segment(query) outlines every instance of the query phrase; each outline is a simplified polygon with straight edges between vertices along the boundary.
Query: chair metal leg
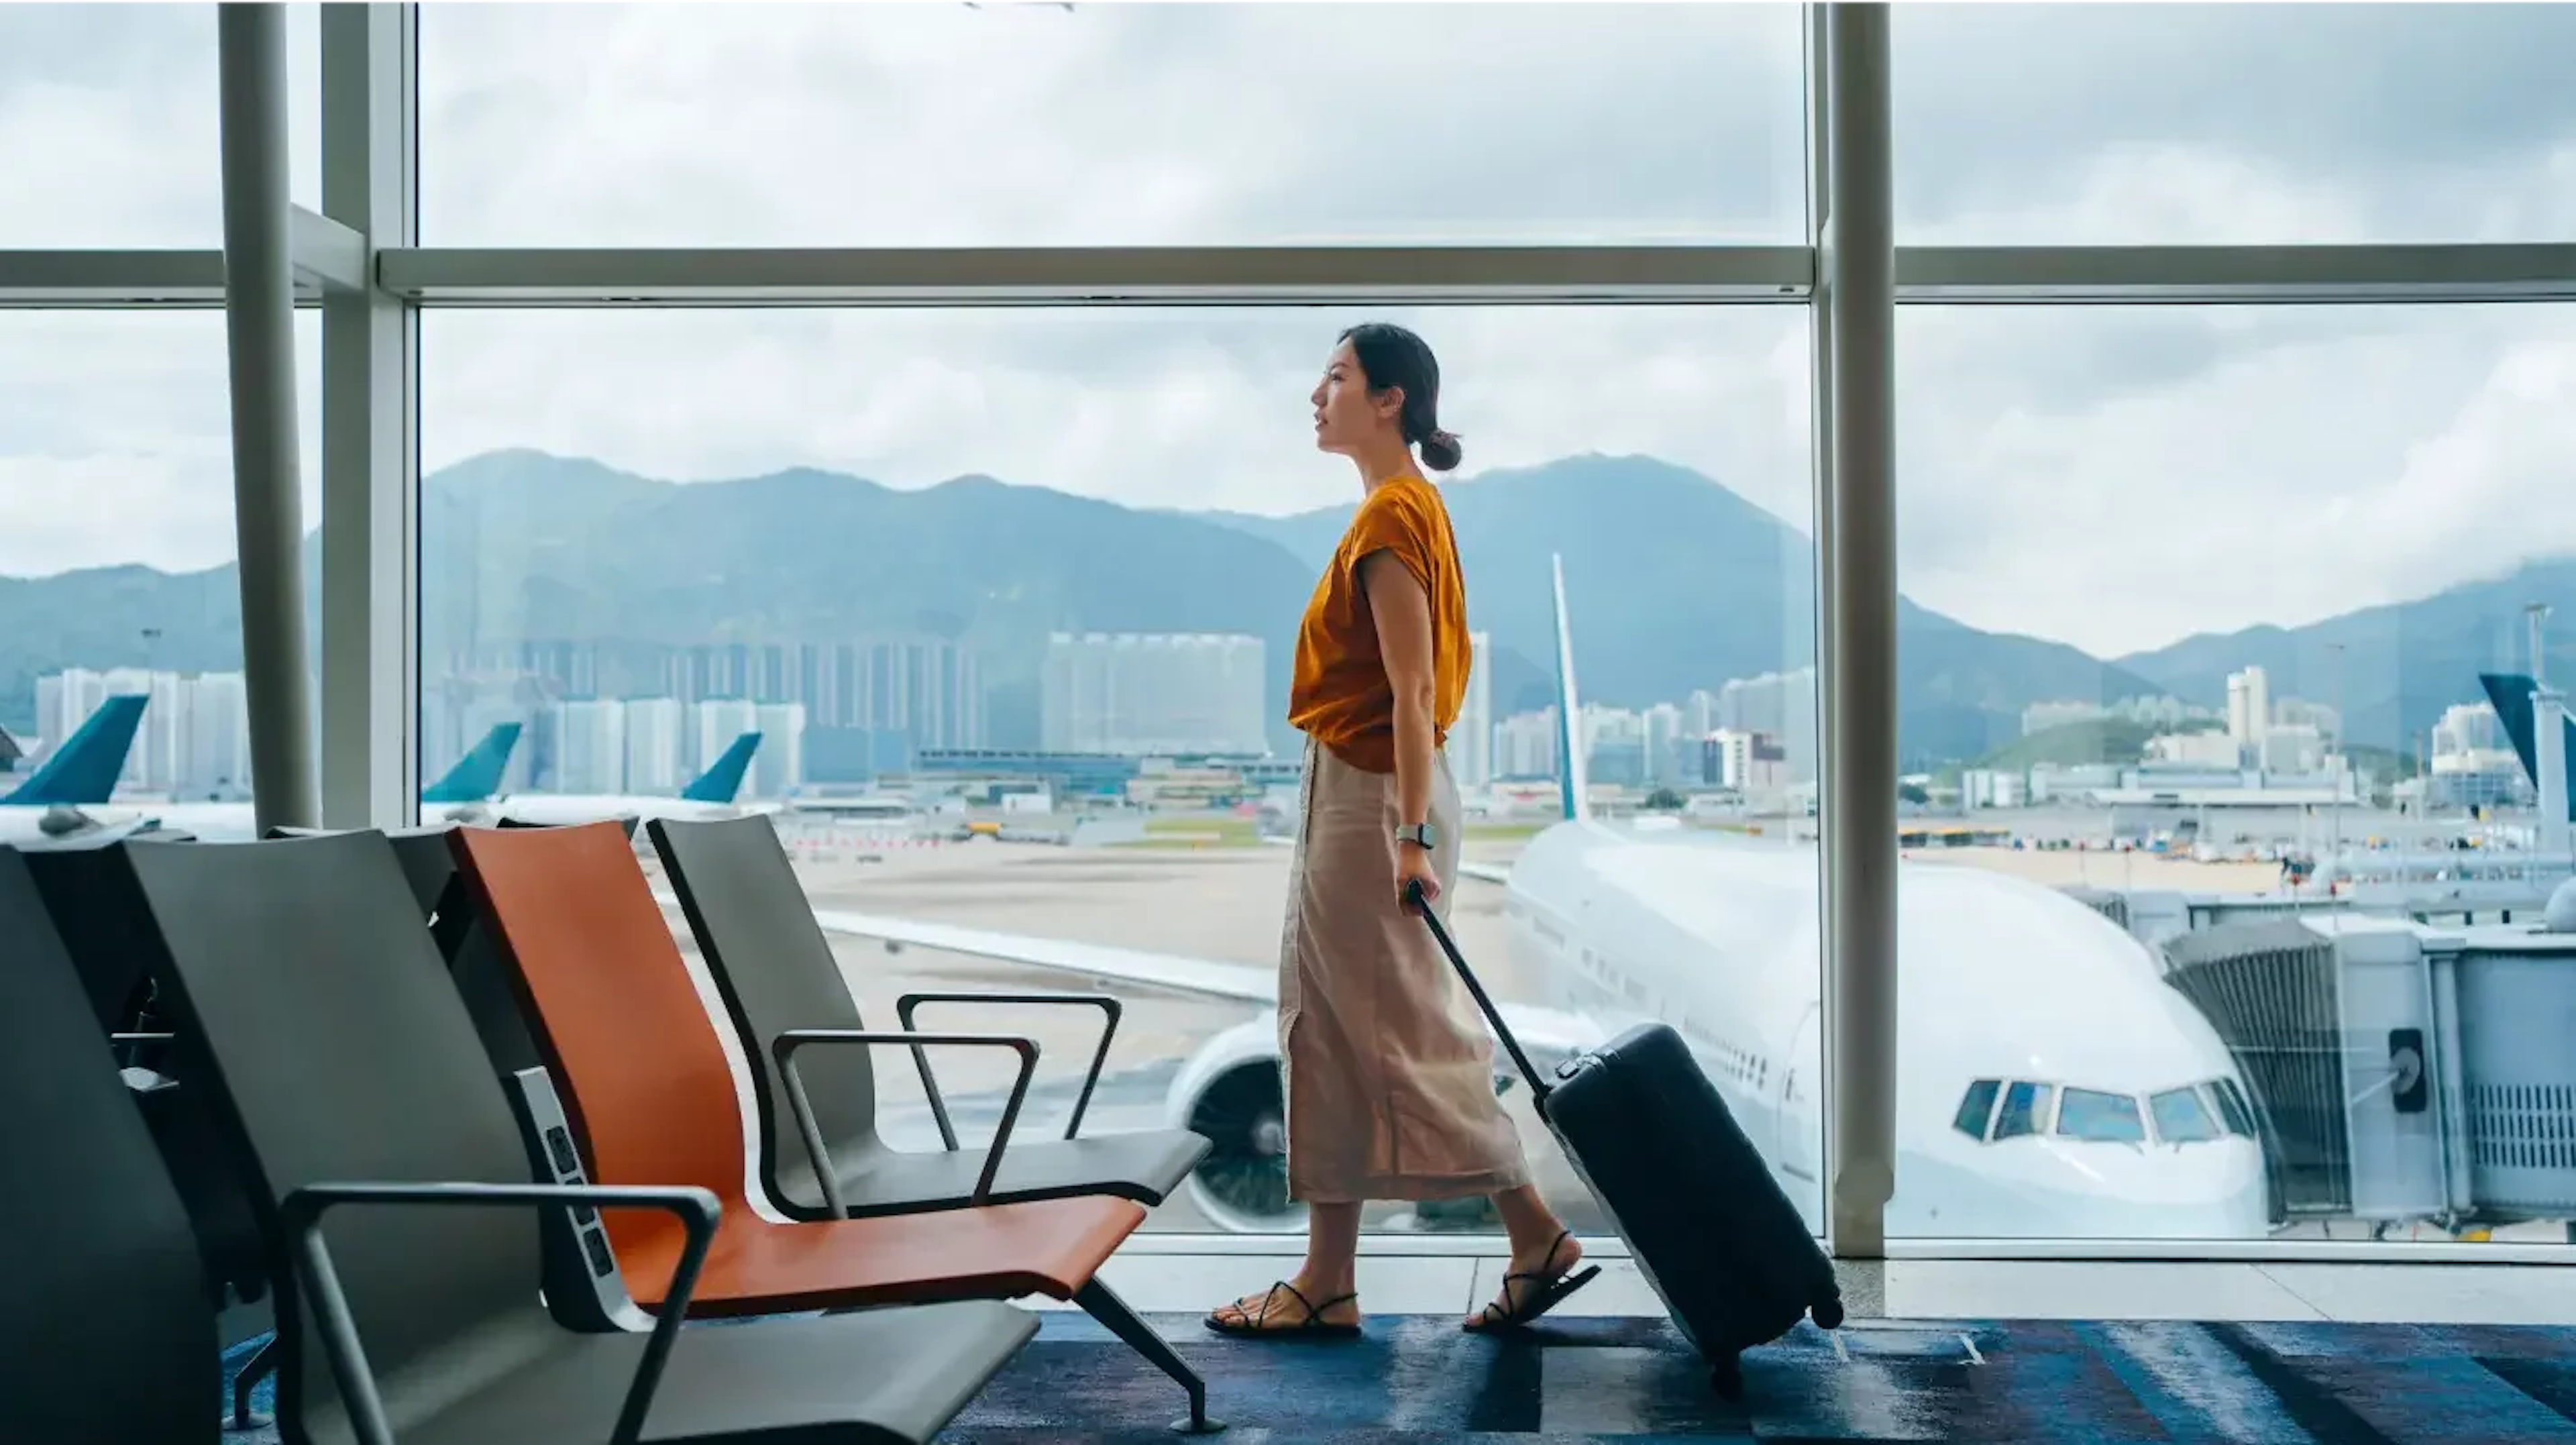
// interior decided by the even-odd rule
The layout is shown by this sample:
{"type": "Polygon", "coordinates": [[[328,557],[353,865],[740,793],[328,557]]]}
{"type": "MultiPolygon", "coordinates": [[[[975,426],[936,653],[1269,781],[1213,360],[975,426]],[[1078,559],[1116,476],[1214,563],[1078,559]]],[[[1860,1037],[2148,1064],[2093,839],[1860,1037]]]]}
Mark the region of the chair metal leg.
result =
{"type": "Polygon", "coordinates": [[[253,1411],[250,1398],[261,1380],[274,1373],[279,1363],[280,1338],[273,1333],[235,1375],[231,1385],[231,1414],[228,1427],[234,1431],[247,1431],[264,1427],[272,1422],[272,1418],[253,1411]]]}
{"type": "Polygon", "coordinates": [[[1173,1429],[1195,1434],[1214,1433],[1226,1427],[1208,1415],[1205,1382],[1180,1359],[1169,1344],[1139,1318],[1128,1305],[1095,1276],[1075,1294],[1075,1302],[1102,1325],[1185,1388],[1189,1398],[1189,1418],[1174,1422],[1173,1429]]]}

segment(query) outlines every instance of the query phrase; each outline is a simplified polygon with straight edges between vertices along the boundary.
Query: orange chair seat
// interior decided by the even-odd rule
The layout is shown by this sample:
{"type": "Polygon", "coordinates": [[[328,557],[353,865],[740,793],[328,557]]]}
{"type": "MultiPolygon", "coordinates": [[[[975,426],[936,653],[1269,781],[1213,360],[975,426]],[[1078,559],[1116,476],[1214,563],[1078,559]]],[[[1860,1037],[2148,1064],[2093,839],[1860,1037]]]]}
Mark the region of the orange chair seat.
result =
{"type": "MultiPolygon", "coordinates": [[[[1146,1216],[1142,1205],[1117,1197],[1097,1196],[1010,1204],[945,1212],[791,1224],[774,1223],[740,1207],[725,1213],[689,1304],[692,1318],[1041,1296],[1069,1300],[1146,1216]]],[[[616,1251],[631,1294],[642,1308],[658,1308],[681,1254],[682,1232],[674,1227],[658,1229],[616,1251]]]]}

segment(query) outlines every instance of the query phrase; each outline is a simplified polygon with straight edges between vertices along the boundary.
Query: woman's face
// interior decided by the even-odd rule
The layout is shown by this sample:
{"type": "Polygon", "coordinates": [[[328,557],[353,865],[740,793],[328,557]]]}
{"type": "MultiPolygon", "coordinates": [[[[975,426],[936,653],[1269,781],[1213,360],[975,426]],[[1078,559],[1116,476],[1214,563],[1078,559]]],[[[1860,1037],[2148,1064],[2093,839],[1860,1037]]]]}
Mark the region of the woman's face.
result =
{"type": "Polygon", "coordinates": [[[1401,392],[1392,387],[1373,397],[1364,372],[1351,345],[1346,340],[1336,347],[1311,398],[1318,449],[1326,452],[1351,454],[1396,427],[1402,404],[1401,392]]]}

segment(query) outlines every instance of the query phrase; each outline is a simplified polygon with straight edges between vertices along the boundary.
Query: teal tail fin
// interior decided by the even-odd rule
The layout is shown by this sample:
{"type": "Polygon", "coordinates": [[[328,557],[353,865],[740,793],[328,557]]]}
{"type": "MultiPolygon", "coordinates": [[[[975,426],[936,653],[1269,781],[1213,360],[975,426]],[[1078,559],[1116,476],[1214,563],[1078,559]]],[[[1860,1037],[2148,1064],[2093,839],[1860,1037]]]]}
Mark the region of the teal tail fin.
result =
{"type": "Polygon", "coordinates": [[[68,738],[55,748],[42,765],[0,803],[31,806],[77,806],[109,802],[119,776],[123,773],[137,728],[149,699],[146,694],[121,694],[107,698],[68,738]]]}
{"type": "MultiPolygon", "coordinates": [[[[2530,675],[2481,673],[2478,678],[2528,779],[2538,785],[2534,694],[2538,686],[2530,675]]],[[[2567,758],[2576,765],[2576,712],[2564,719],[2567,758]]],[[[2570,767],[2567,805],[2576,811],[2576,766],[2570,767]]]]}
{"type": "Polygon", "coordinates": [[[727,805],[734,801],[745,779],[749,765],[762,739],[760,731],[748,731],[739,735],[719,758],[681,792],[680,797],[686,801],[727,805]]]}
{"type": "Polygon", "coordinates": [[[485,801],[498,793],[523,726],[516,721],[497,724],[443,776],[421,791],[420,800],[429,803],[472,803],[485,801]]]}

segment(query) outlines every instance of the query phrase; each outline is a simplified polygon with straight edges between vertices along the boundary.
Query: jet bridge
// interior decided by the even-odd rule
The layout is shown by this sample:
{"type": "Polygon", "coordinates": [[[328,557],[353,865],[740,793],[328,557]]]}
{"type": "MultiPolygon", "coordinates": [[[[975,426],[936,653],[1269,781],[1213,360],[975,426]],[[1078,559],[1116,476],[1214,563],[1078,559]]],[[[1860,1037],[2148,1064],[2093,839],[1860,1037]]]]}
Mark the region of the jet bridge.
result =
{"type": "Polygon", "coordinates": [[[2412,920],[2348,913],[2306,913],[2226,923],[2169,936],[2161,945],[2169,982],[2208,1017],[2239,1063],[2258,1110],[2277,1218],[2347,1217],[2378,1221],[2429,1219],[2447,1223],[2576,1220],[2576,1014],[2576,932],[2531,925],[2439,928],[2412,920]]]}

